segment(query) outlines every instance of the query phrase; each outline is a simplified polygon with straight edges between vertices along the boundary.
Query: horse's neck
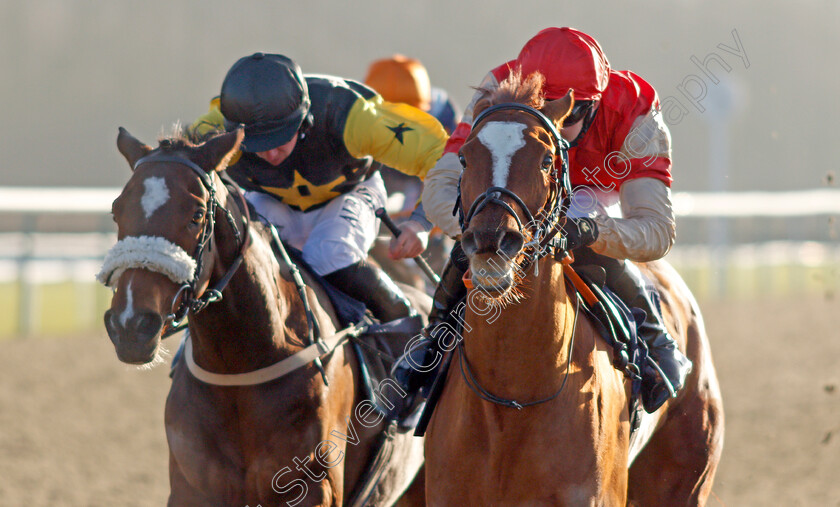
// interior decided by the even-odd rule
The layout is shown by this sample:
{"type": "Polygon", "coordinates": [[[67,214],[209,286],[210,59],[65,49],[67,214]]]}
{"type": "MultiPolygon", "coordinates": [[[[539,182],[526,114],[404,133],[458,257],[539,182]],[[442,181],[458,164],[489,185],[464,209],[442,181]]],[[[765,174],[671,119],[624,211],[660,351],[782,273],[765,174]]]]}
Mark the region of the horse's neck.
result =
{"type": "MultiPolygon", "coordinates": [[[[192,315],[190,328],[195,360],[203,367],[219,373],[241,373],[267,366],[291,354],[292,345],[287,342],[287,317],[292,308],[294,289],[280,273],[280,268],[271,248],[268,234],[261,228],[252,225],[250,229],[251,242],[238,269],[222,292],[222,300],[212,303],[199,313],[192,315]]],[[[212,275],[209,283],[210,287],[223,277],[239,253],[238,242],[223,212],[219,211],[216,220],[212,275]]],[[[242,224],[239,208],[229,198],[226,207],[234,213],[237,224],[242,224]]]]}
{"type": "Polygon", "coordinates": [[[503,386],[508,396],[530,398],[551,393],[562,380],[568,358],[568,342],[573,331],[574,309],[567,298],[562,266],[551,258],[545,258],[540,261],[539,276],[534,276],[531,268],[520,289],[525,294],[521,300],[499,309],[476,308],[476,312],[467,312],[466,322],[472,329],[465,336],[464,343],[467,357],[479,380],[487,383],[484,387],[491,391],[497,386],[503,386]],[[535,386],[543,386],[544,392],[535,393],[535,386]]]}

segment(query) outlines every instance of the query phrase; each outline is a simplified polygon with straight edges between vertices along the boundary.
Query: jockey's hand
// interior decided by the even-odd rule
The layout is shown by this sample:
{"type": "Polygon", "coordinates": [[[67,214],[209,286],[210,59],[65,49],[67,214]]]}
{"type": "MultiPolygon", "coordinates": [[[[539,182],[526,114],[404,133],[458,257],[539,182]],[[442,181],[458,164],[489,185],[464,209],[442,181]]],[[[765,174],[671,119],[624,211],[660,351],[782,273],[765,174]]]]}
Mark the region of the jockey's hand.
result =
{"type": "Polygon", "coordinates": [[[426,249],[428,242],[429,234],[421,223],[413,220],[408,220],[398,226],[402,232],[399,236],[392,239],[390,243],[389,253],[389,257],[394,260],[406,258],[412,258],[418,256],[426,249]]]}
{"type": "Polygon", "coordinates": [[[567,241],[567,250],[571,251],[578,248],[590,246],[598,239],[598,229],[597,225],[591,218],[583,218],[568,218],[563,226],[563,236],[565,236],[567,241]]]}

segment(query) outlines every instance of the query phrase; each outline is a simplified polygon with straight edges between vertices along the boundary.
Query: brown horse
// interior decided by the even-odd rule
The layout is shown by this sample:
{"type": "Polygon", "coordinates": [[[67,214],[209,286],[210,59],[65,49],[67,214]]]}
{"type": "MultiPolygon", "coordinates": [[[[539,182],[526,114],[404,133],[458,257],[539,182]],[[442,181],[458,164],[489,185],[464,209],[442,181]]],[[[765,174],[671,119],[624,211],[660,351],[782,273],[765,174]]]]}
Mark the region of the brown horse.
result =
{"type": "MultiPolygon", "coordinates": [[[[314,322],[323,337],[336,336],[336,315],[320,287],[308,277],[304,293],[312,307],[309,320],[290,265],[276,259],[271,246],[272,235],[268,227],[250,219],[244,199],[235,185],[225,186],[218,173],[240,146],[242,132],[223,134],[196,146],[178,136],[162,140],[155,150],[120,129],[117,145],[134,172],[113,206],[119,241],[107,256],[100,278],[116,290],[104,323],[121,362],[146,365],[159,355],[161,336],[188,313],[189,338],[183,359],[176,364],[164,416],[170,455],[170,506],[247,505],[344,505],[361,480],[382,436],[383,418],[362,400],[357,357],[340,340],[328,354],[321,351],[309,356],[280,379],[274,368],[298,360],[314,350],[307,338],[314,322]]],[[[422,463],[422,445],[397,435],[391,463],[373,492],[364,496],[371,505],[391,505],[406,491],[422,463]]],[[[422,487],[402,500],[403,505],[423,504],[422,487]]],[[[391,391],[379,394],[394,399],[391,391]]]]}
{"type": "Polygon", "coordinates": [[[427,500],[433,506],[462,505],[702,505],[710,493],[723,442],[723,411],[717,380],[699,310],[684,282],[664,261],[639,266],[653,279],[662,296],[663,310],[669,329],[695,366],[685,389],[643,423],[636,442],[630,443],[630,383],[612,364],[613,352],[581,313],[578,300],[564,277],[564,267],[551,255],[539,255],[550,232],[563,220],[562,209],[554,207],[562,193],[554,163],[559,142],[557,130],[573,105],[571,96],[545,103],[540,97],[542,77],[534,74],[523,80],[516,74],[476,104],[477,121],[460,154],[465,168],[461,183],[463,210],[467,210],[462,243],[469,259],[473,288],[469,292],[463,339],[453,357],[444,388],[429,426],[426,441],[427,500]]]}

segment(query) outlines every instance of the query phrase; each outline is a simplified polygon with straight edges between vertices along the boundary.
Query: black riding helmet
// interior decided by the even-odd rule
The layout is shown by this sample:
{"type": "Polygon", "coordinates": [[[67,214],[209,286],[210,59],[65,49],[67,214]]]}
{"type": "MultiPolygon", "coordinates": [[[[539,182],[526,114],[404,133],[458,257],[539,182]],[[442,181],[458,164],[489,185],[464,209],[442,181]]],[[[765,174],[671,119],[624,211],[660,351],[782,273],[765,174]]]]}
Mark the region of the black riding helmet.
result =
{"type": "Polygon", "coordinates": [[[310,103],[306,82],[298,65],[285,55],[256,53],[240,59],[229,70],[222,84],[220,99],[220,111],[228,122],[244,125],[245,136],[242,146],[246,152],[260,152],[267,151],[289,142],[298,131],[309,113],[310,103]]]}

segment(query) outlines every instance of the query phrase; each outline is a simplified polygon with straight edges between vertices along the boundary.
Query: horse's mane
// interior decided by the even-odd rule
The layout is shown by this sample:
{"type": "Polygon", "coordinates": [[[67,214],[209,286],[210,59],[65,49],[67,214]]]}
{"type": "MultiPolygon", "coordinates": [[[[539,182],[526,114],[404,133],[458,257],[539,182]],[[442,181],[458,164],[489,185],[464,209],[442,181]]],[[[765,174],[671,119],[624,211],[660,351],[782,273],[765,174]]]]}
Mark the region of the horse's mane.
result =
{"type": "Polygon", "coordinates": [[[487,86],[476,88],[481,95],[476,103],[475,110],[476,114],[485,108],[492,105],[509,102],[520,103],[539,109],[544,105],[544,98],[542,92],[544,81],[544,76],[538,72],[522,77],[521,68],[515,70],[495,88],[487,86]]]}

